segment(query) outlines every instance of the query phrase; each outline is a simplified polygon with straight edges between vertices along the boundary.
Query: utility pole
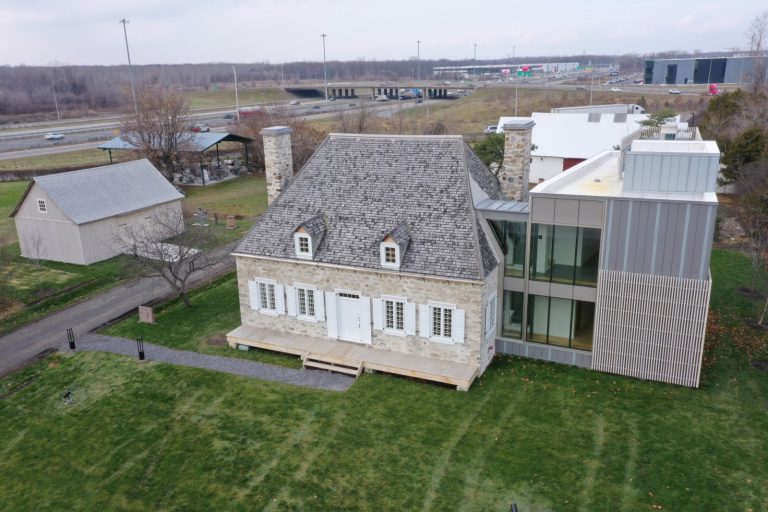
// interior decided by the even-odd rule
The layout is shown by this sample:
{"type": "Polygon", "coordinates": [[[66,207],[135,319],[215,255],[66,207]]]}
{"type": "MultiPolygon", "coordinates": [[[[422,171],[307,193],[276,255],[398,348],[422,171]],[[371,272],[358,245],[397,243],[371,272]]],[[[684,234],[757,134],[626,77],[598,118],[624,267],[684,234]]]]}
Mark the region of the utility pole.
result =
{"type": "Polygon", "coordinates": [[[239,126],[240,122],[240,118],[239,101],[238,93],[237,78],[236,69],[234,65],[232,65],[233,73],[234,77],[234,81],[236,108],[236,117],[237,123],[239,126]]]}
{"type": "Polygon", "coordinates": [[[323,60],[324,78],[325,100],[328,101],[328,83],[327,79],[326,56],[326,49],[325,40],[327,36],[325,33],[321,34],[323,45],[323,60]]]}
{"type": "Polygon", "coordinates": [[[127,31],[126,26],[130,21],[124,18],[119,21],[123,26],[125,42],[129,68],[129,72],[131,87],[132,96],[133,100],[135,113],[138,115],[137,98],[136,100],[135,86],[133,74],[127,35],[127,31]]]}
{"type": "Polygon", "coordinates": [[[55,89],[56,82],[55,77],[52,81],[52,85],[53,95],[55,106],[57,116],[57,120],[59,121],[61,120],[60,116],[60,112],[57,99],[56,88],[55,89]]]}
{"type": "Polygon", "coordinates": [[[420,40],[417,40],[417,81],[421,80],[420,79],[420,40]]]}
{"type": "MultiPolygon", "coordinates": [[[[517,77],[515,77],[515,97],[514,116],[517,117],[518,107],[518,84],[517,77]]],[[[512,59],[514,64],[515,56],[516,46],[513,45],[512,59]]],[[[516,71],[514,75],[517,75],[516,71]]]]}

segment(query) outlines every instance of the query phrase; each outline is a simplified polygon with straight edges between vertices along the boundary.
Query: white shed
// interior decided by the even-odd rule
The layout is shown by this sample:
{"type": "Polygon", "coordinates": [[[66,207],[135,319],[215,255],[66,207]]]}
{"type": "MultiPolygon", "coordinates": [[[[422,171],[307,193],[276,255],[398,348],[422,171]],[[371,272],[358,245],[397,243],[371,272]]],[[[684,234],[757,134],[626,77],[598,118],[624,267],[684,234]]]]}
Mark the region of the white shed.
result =
{"type": "Polygon", "coordinates": [[[118,236],[120,230],[129,227],[134,231],[152,227],[153,219],[165,217],[182,218],[181,203],[182,196],[147,159],[33,178],[11,216],[15,221],[22,257],[86,265],[111,258],[121,252],[118,236]]]}

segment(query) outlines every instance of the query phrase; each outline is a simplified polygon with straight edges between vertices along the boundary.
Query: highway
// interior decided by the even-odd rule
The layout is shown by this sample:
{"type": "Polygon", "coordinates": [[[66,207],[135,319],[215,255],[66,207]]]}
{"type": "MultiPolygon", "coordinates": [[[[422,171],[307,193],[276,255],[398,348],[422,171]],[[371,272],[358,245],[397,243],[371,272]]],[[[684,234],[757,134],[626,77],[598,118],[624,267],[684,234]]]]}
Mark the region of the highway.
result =
{"type": "MultiPolygon", "coordinates": [[[[78,123],[68,123],[56,126],[47,123],[39,127],[28,126],[22,129],[0,131],[0,160],[48,155],[94,148],[119,134],[121,119],[118,115],[110,118],[101,118],[92,122],[82,120],[78,123]],[[65,135],[64,139],[53,141],[45,140],[44,135],[50,132],[58,132],[65,135]]],[[[341,110],[353,112],[360,108],[361,98],[344,98],[333,101],[312,101],[298,105],[279,104],[262,107],[269,111],[282,111],[289,115],[308,120],[328,118],[338,115],[341,110]]],[[[223,132],[234,125],[234,106],[230,109],[198,112],[190,114],[195,122],[208,124],[212,131],[223,132]]],[[[380,116],[387,117],[399,109],[405,110],[417,106],[414,100],[379,102],[367,101],[368,111],[380,116]]],[[[430,104],[451,101],[450,99],[430,99],[430,104]]]]}

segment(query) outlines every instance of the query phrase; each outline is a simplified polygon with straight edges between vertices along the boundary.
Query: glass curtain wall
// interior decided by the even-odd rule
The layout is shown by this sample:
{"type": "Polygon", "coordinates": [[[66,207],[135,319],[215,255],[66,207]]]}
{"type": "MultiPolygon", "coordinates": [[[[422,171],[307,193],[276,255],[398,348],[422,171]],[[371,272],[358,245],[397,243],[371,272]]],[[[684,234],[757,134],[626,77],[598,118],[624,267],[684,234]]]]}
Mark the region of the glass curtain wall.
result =
{"type": "Polygon", "coordinates": [[[598,269],[600,242],[600,230],[595,228],[533,224],[531,232],[531,252],[530,279],[534,280],[582,286],[596,286],[598,269]]]}
{"type": "Polygon", "coordinates": [[[498,221],[492,220],[489,223],[504,254],[505,258],[504,273],[505,277],[524,277],[524,270],[526,246],[526,234],[527,224],[523,222],[498,221]]]}
{"type": "Polygon", "coordinates": [[[534,295],[529,295],[528,310],[527,340],[529,341],[589,351],[592,350],[593,329],[595,308],[594,303],[534,295]]]}
{"type": "Polygon", "coordinates": [[[512,338],[520,339],[522,336],[524,297],[524,292],[504,291],[503,302],[502,336],[512,338]]]}

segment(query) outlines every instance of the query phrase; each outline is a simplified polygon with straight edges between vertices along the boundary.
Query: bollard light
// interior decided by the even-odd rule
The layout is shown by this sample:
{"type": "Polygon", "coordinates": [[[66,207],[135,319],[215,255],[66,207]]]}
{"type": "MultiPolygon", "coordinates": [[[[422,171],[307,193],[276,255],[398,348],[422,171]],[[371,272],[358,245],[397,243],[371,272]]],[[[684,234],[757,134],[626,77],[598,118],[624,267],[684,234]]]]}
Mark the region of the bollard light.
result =
{"type": "Polygon", "coordinates": [[[145,360],[144,346],[143,343],[143,337],[137,337],[136,340],[139,360],[141,361],[145,360]]]}
{"type": "Polygon", "coordinates": [[[69,349],[74,351],[76,349],[75,338],[72,328],[67,328],[67,336],[69,347],[69,349]]]}

